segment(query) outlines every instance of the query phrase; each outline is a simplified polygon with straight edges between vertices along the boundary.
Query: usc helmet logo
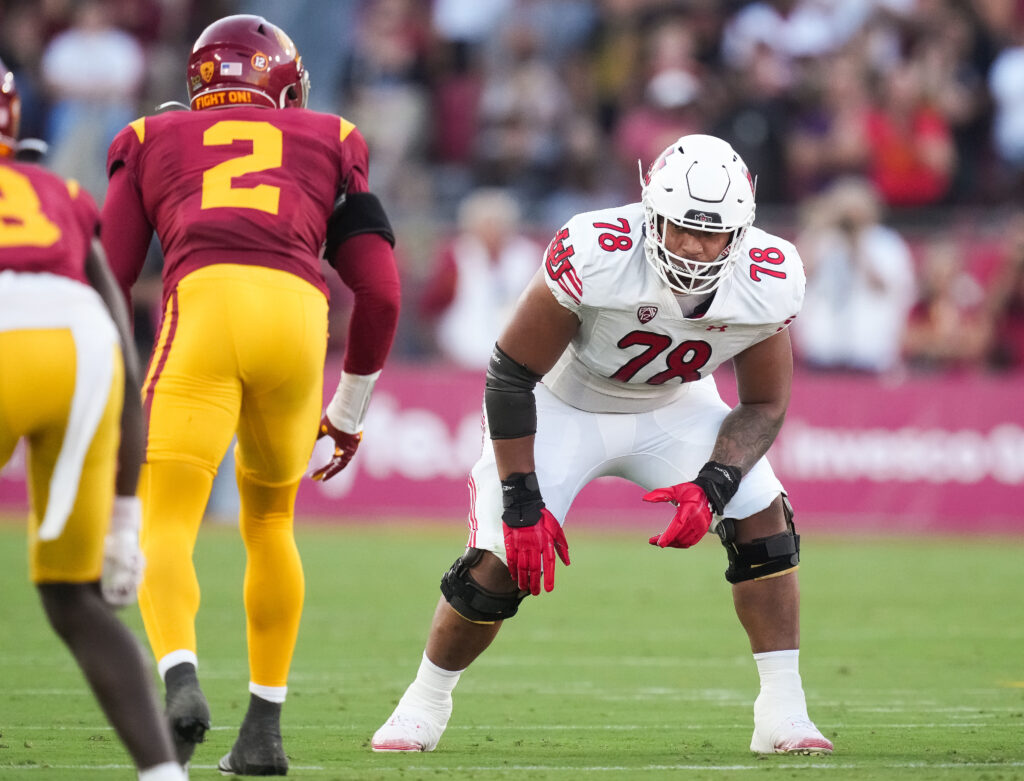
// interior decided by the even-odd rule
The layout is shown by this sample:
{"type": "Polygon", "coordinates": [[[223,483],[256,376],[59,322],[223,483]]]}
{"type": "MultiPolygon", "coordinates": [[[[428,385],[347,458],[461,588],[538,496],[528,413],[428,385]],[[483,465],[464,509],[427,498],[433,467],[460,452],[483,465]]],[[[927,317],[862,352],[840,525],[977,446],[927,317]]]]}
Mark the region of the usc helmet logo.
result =
{"type": "Polygon", "coordinates": [[[214,74],[215,68],[215,63],[212,61],[205,61],[200,64],[200,75],[204,83],[209,83],[214,74]]]}

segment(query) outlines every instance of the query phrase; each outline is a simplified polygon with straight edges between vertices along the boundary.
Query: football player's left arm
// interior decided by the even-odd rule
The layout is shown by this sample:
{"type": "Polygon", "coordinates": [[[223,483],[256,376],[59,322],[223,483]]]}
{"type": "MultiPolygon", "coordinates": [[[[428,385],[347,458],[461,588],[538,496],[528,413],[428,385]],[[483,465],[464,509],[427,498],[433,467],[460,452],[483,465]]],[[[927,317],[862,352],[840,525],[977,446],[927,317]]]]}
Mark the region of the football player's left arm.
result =
{"type": "Polygon", "coordinates": [[[687,548],[697,543],[709,529],[714,514],[722,515],[726,506],[738,490],[740,480],[768,450],[781,428],[790,398],[793,367],[792,349],[788,330],[784,330],[750,347],[734,357],[733,362],[736,376],[739,402],[723,420],[710,459],[701,469],[693,481],[651,491],[643,499],[652,502],[672,502],[677,508],[673,518],[664,532],[649,539],[650,544],[665,547],[687,548]]]}
{"type": "Polygon", "coordinates": [[[141,523],[141,505],[136,493],[141,464],[144,456],[144,419],[141,403],[139,361],[130,328],[126,305],[113,274],[107,265],[103,248],[98,238],[93,238],[84,268],[88,279],[105,303],[118,332],[121,343],[124,368],[124,392],[114,501],[110,526],[105,541],[101,591],[105,600],[113,606],[123,606],[135,601],[138,586],[142,578],[145,560],[139,547],[139,531],[141,523]]]}
{"type": "Polygon", "coordinates": [[[793,370],[793,357],[789,331],[786,329],[748,348],[734,357],[733,361],[736,378],[739,404],[723,420],[710,460],[738,467],[744,475],[766,454],[781,428],[790,400],[793,370]]]}
{"type": "MultiPolygon", "coordinates": [[[[318,429],[318,439],[329,435],[335,442],[335,451],[332,460],[312,473],[313,480],[326,480],[343,470],[352,459],[361,441],[363,423],[373,389],[392,345],[397,326],[400,303],[399,275],[393,249],[394,240],[387,219],[375,198],[365,192],[373,201],[356,198],[361,220],[333,224],[328,237],[327,258],[354,296],[342,373],[335,395],[326,407],[318,429]]],[[[350,197],[346,210],[352,206],[350,197]]]]}
{"type": "Polygon", "coordinates": [[[124,366],[125,386],[122,413],[122,429],[116,485],[116,495],[135,497],[144,449],[144,427],[141,403],[139,359],[130,327],[126,303],[114,277],[106,262],[104,251],[100,241],[94,237],[87,257],[85,270],[89,282],[97,291],[104,302],[115,324],[120,339],[124,366]]]}

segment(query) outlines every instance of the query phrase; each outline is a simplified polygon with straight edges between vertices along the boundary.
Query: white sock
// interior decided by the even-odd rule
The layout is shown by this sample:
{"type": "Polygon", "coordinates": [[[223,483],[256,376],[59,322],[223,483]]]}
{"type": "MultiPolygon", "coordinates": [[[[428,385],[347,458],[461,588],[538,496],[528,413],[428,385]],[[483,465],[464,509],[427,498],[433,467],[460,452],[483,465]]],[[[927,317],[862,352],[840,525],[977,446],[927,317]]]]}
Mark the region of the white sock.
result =
{"type": "Polygon", "coordinates": [[[791,674],[799,676],[799,649],[792,649],[752,654],[763,684],[767,676],[770,680],[773,676],[791,674]]]}
{"type": "Polygon", "coordinates": [[[188,777],[181,765],[174,761],[171,761],[153,766],[144,770],[140,770],[138,774],[139,781],[187,781],[188,777]]]}
{"type": "Polygon", "coordinates": [[[279,687],[271,687],[258,685],[250,681],[249,686],[249,692],[263,699],[273,703],[285,703],[287,692],[287,686],[279,687]]]}
{"type": "MultiPolygon", "coordinates": [[[[757,666],[760,679],[760,688],[761,694],[758,699],[778,707],[784,707],[788,710],[795,708],[799,711],[806,711],[805,701],[801,677],[799,673],[799,649],[794,649],[753,654],[757,666]]],[[[789,715],[803,715],[798,712],[789,715]]]]}
{"type": "Polygon", "coordinates": [[[410,685],[398,704],[411,706],[437,716],[447,723],[452,707],[452,693],[463,671],[448,671],[432,663],[424,652],[415,680],[410,685]]]}
{"type": "Polygon", "coordinates": [[[161,678],[164,679],[169,669],[183,663],[190,663],[198,670],[198,661],[196,653],[182,648],[171,652],[166,655],[158,661],[158,672],[161,678]]]}

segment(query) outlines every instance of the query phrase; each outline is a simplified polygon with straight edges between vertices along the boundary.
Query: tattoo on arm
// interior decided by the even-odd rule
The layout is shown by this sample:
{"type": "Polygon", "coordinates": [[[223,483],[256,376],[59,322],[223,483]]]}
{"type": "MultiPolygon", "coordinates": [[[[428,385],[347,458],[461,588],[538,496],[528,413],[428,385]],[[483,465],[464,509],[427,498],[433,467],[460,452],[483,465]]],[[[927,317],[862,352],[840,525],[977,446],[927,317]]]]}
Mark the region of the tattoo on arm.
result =
{"type": "Polygon", "coordinates": [[[738,404],[726,417],[721,426],[710,460],[739,467],[744,475],[748,472],[757,461],[767,452],[781,428],[785,414],[776,414],[759,405],[750,405],[738,404]]]}

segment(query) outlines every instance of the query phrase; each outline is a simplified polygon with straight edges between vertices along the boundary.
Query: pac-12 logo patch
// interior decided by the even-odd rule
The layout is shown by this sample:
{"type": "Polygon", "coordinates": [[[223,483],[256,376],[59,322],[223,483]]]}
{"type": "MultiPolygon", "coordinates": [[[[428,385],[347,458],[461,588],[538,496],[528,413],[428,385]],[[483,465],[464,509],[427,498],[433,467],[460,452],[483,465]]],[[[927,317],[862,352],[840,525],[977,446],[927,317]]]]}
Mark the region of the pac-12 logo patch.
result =
{"type": "Polygon", "coordinates": [[[263,72],[269,68],[269,58],[261,52],[257,52],[251,56],[251,66],[257,71],[263,72]]]}
{"type": "Polygon", "coordinates": [[[645,324],[651,321],[657,315],[658,307],[651,305],[646,305],[638,308],[637,312],[637,316],[640,323],[645,324]]]}

